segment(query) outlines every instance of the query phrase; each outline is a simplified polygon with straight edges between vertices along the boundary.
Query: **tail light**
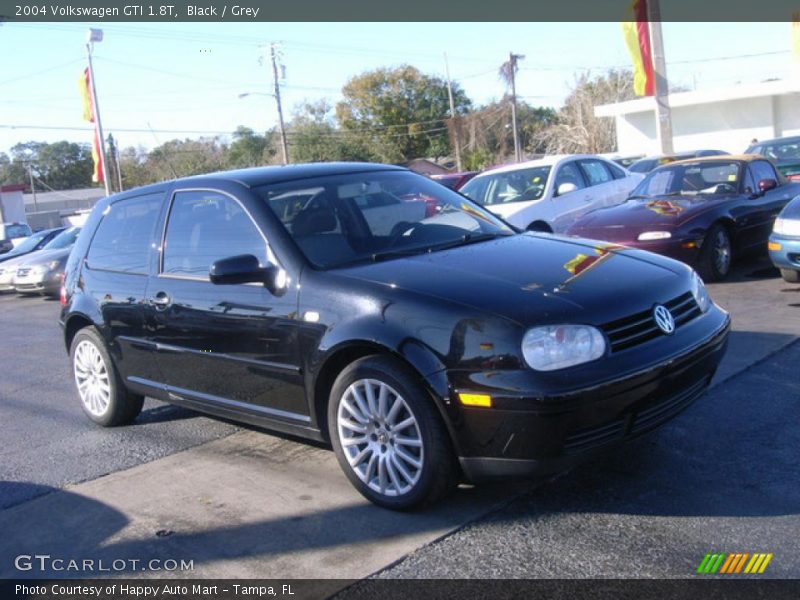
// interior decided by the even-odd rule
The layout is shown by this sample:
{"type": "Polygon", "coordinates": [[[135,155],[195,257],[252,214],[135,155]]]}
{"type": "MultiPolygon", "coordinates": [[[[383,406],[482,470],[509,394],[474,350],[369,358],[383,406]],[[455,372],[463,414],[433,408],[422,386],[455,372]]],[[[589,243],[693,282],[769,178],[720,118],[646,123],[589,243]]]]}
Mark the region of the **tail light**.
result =
{"type": "Polygon", "coordinates": [[[62,273],[61,276],[60,301],[61,306],[66,306],[68,301],[66,287],[66,273],[62,273]]]}
{"type": "Polygon", "coordinates": [[[791,181],[800,181],[800,173],[793,173],[787,175],[787,179],[791,181]]]}

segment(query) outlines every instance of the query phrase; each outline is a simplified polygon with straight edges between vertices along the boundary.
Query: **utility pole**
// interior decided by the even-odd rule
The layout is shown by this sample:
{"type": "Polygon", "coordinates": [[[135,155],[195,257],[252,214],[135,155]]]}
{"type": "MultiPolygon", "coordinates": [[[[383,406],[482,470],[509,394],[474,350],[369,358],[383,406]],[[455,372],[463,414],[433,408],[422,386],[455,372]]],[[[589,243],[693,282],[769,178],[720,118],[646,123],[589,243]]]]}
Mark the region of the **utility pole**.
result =
{"type": "Polygon", "coordinates": [[[655,82],[656,120],[656,127],[662,154],[673,154],[673,142],[671,118],[671,110],[669,104],[669,92],[662,33],[659,0],[647,0],[647,16],[649,23],[650,36],[653,58],[653,67],[655,82]]]}
{"type": "Polygon", "coordinates": [[[89,75],[90,79],[95,125],[97,129],[96,134],[98,136],[101,156],[104,184],[106,196],[109,196],[109,180],[104,139],[95,82],[95,77],[93,69],[92,56],[94,42],[102,41],[103,37],[102,30],[94,29],[90,29],[87,35],[87,42],[86,46],[88,58],[89,75]]]}
{"type": "Polygon", "coordinates": [[[33,196],[34,208],[34,212],[38,212],[38,208],[36,192],[34,182],[34,178],[32,172],[32,163],[28,162],[28,172],[30,180],[31,189],[33,196]]]}
{"type": "Polygon", "coordinates": [[[510,51],[508,66],[509,81],[511,89],[511,100],[512,122],[515,162],[519,163],[521,160],[521,152],[517,116],[517,104],[515,82],[515,74],[517,61],[525,58],[524,55],[515,54],[510,51]]]}
{"type": "Polygon", "coordinates": [[[276,43],[270,43],[270,53],[272,65],[274,84],[274,91],[277,107],[279,122],[279,128],[281,140],[283,163],[285,165],[289,163],[288,149],[282,110],[277,66],[276,43]]]}
{"type": "Polygon", "coordinates": [[[445,51],[444,56],[446,75],[451,118],[453,126],[456,164],[458,173],[463,170],[461,156],[460,136],[452,89],[452,85],[449,70],[449,65],[446,52],[445,51]]]}

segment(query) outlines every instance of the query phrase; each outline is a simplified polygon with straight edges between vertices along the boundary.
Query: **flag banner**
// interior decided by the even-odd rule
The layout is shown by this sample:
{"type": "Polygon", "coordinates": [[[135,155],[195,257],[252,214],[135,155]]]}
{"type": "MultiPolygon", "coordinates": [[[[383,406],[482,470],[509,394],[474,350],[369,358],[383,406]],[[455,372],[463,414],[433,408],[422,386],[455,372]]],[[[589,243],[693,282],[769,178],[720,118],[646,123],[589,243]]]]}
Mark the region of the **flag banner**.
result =
{"type": "Polygon", "coordinates": [[[800,61],[800,12],[792,12],[791,35],[791,45],[793,57],[795,61],[800,61]]]}
{"type": "Polygon", "coordinates": [[[646,0],[633,0],[628,11],[632,20],[621,23],[625,42],[632,59],[634,76],[634,90],[637,96],[653,96],[655,87],[651,45],[650,39],[646,0]]]}
{"type": "Polygon", "coordinates": [[[91,77],[89,68],[87,67],[79,78],[78,84],[82,99],[83,120],[90,122],[94,122],[94,114],[91,89],[91,77]]]}
{"type": "Polygon", "coordinates": [[[90,122],[95,123],[92,145],[93,170],[92,181],[96,183],[104,183],[104,175],[103,162],[104,158],[101,151],[100,137],[97,123],[96,123],[93,99],[91,75],[89,68],[87,67],[79,79],[79,89],[82,97],[83,113],[83,120],[90,122]]]}

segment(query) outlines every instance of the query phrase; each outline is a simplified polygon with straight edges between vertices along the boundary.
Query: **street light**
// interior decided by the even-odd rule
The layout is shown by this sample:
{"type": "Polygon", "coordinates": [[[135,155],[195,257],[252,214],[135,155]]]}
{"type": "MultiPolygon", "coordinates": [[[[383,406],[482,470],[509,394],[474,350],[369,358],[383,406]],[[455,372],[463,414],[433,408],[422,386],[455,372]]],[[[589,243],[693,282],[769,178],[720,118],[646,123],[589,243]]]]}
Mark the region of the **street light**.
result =
{"type": "Polygon", "coordinates": [[[281,140],[283,163],[284,165],[288,164],[288,150],[282,111],[280,103],[280,98],[277,94],[262,92],[244,92],[238,94],[238,98],[241,99],[253,95],[266,96],[275,98],[278,106],[279,125],[279,129],[281,140]]]}

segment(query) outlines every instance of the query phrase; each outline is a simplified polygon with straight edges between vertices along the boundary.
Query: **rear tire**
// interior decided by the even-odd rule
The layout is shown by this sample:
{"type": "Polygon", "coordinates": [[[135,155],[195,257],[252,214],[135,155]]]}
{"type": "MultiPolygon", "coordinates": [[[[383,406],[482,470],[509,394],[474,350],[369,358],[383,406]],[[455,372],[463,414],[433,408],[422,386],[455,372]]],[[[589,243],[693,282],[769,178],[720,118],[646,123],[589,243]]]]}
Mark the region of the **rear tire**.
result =
{"type": "Polygon", "coordinates": [[[71,343],[70,352],[73,374],[82,408],[89,419],[104,427],[111,427],[130,423],[140,414],[145,397],[129,392],[125,387],[108,353],[103,339],[94,327],[85,327],[77,332],[71,343]]]}
{"type": "Polygon", "coordinates": [[[791,283],[800,283],[800,271],[792,269],[780,269],[781,275],[784,281],[791,283]]]}
{"type": "Polygon", "coordinates": [[[328,424],[331,441],[340,465],[353,486],[366,498],[377,505],[394,510],[407,510],[432,504],[442,499],[457,485],[458,468],[445,427],[428,393],[418,381],[419,376],[400,362],[388,356],[368,356],[352,363],[339,374],[331,390],[328,408],[328,424]]]}
{"type": "Polygon", "coordinates": [[[731,240],[728,231],[723,225],[718,223],[711,227],[705,238],[698,257],[697,269],[705,282],[721,281],[729,275],[733,261],[733,253],[731,240]]]}

